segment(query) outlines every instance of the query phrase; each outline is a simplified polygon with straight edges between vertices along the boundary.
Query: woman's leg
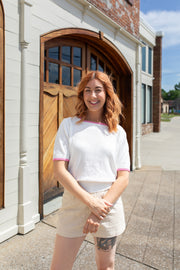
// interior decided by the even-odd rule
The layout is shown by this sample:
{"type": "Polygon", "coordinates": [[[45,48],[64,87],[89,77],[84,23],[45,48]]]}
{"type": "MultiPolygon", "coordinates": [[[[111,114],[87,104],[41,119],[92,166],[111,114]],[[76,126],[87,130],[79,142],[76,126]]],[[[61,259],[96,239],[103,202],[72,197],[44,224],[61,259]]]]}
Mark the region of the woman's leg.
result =
{"type": "Polygon", "coordinates": [[[94,238],[95,240],[96,262],[98,270],[114,270],[115,258],[116,245],[116,241],[117,237],[115,236],[116,237],[106,238],[94,238]]]}
{"type": "Polygon", "coordinates": [[[61,236],[57,234],[56,236],[54,252],[51,266],[51,270],[71,270],[77,254],[80,247],[82,243],[86,236],[74,238],[68,238],[61,236]]]}

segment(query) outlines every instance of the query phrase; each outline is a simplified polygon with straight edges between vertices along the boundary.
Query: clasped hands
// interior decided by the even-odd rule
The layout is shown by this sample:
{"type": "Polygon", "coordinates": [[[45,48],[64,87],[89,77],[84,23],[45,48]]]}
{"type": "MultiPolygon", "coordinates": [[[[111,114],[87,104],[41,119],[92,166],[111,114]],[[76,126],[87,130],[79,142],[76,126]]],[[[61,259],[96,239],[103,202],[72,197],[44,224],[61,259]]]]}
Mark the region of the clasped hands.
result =
{"type": "Polygon", "coordinates": [[[89,207],[91,211],[91,212],[85,224],[83,229],[83,233],[87,234],[87,233],[91,232],[89,233],[97,232],[98,229],[100,225],[100,221],[104,219],[107,216],[111,209],[110,209],[112,205],[111,203],[102,198],[96,198],[92,197],[92,201],[90,203],[89,207]]]}

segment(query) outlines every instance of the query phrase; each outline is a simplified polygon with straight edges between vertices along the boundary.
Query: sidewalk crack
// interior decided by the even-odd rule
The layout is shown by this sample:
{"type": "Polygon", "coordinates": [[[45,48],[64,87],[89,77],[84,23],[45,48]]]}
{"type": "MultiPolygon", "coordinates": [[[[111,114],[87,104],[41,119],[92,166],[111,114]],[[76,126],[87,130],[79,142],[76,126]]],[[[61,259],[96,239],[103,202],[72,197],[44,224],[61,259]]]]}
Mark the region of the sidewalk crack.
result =
{"type": "Polygon", "coordinates": [[[134,259],[130,257],[123,255],[119,253],[116,253],[116,255],[118,255],[130,260],[140,264],[144,266],[151,268],[149,269],[160,270],[159,268],[156,268],[152,266],[142,262],[134,259]]]}
{"type": "Polygon", "coordinates": [[[40,221],[48,226],[56,229],[56,226],[50,224],[45,221],[46,220],[42,220],[40,221]]]}

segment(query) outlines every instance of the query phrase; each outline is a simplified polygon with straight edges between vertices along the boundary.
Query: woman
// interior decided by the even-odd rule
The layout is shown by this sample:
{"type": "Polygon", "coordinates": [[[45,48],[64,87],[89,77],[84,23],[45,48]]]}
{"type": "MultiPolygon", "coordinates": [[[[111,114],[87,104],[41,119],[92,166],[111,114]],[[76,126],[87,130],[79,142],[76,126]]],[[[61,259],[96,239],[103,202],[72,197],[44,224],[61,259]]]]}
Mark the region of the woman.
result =
{"type": "Polygon", "coordinates": [[[64,191],[62,207],[60,213],[54,252],[51,269],[66,270],[72,269],[77,253],[83,241],[88,233],[92,233],[95,241],[96,263],[98,269],[114,269],[116,242],[116,238],[125,230],[125,224],[123,206],[120,196],[128,184],[129,172],[129,151],[125,131],[118,125],[119,117],[121,114],[121,104],[117,96],[114,92],[112,84],[108,76],[104,73],[97,71],[93,71],[84,76],[78,86],[78,102],[76,108],[77,112],[75,117],[70,117],[63,120],[60,126],[56,137],[54,149],[54,174],[64,187],[64,191]]]}

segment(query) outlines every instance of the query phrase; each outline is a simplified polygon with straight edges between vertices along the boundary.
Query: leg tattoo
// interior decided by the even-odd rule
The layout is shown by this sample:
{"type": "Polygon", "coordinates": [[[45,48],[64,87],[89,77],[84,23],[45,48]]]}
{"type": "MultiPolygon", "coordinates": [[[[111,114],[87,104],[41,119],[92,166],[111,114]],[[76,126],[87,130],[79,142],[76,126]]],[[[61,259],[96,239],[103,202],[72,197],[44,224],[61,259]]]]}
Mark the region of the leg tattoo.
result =
{"type": "Polygon", "coordinates": [[[115,236],[116,237],[108,238],[96,238],[96,245],[98,249],[98,250],[109,251],[115,246],[117,237],[115,236]]]}

